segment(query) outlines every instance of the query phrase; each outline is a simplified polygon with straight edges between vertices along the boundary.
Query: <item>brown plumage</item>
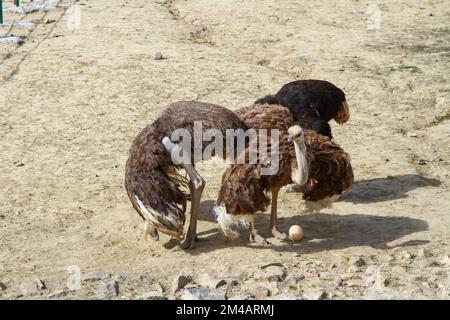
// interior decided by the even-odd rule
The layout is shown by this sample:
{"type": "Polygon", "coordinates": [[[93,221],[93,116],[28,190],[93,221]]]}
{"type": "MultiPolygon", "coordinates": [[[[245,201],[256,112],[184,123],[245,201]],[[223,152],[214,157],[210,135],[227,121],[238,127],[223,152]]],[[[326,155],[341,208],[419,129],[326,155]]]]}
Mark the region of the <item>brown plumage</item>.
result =
{"type": "Polygon", "coordinates": [[[255,104],[263,104],[282,105],[288,108],[291,112],[295,121],[304,129],[309,129],[332,138],[331,128],[328,122],[333,119],[340,124],[345,123],[349,118],[349,111],[344,92],[339,88],[327,81],[309,79],[307,80],[298,80],[286,84],[274,95],[268,95],[257,100],[255,104]]]}
{"type": "MultiPolygon", "coordinates": [[[[217,201],[216,211],[219,225],[228,237],[233,238],[238,235],[230,229],[231,225],[243,217],[254,214],[260,211],[265,211],[270,202],[265,192],[272,192],[271,225],[272,231],[275,236],[282,239],[286,239],[286,235],[278,231],[276,224],[277,199],[279,188],[294,183],[299,183],[297,176],[299,164],[294,145],[289,142],[290,138],[297,139],[304,139],[304,150],[306,170],[301,172],[307,174],[300,182],[303,186],[301,191],[309,209],[314,210],[330,204],[335,198],[352,185],[353,181],[353,173],[349,156],[335,143],[327,137],[310,130],[302,130],[296,132],[292,128],[298,129],[290,111],[285,107],[277,105],[259,105],[243,108],[236,113],[249,128],[260,129],[280,129],[279,152],[279,171],[274,175],[261,175],[261,168],[269,166],[268,164],[232,164],[223,175],[221,187],[217,201]]],[[[269,148],[273,147],[269,143],[269,148]]]]}
{"type": "MultiPolygon", "coordinates": [[[[192,196],[190,225],[183,247],[192,248],[195,242],[196,225],[200,199],[204,186],[204,181],[194,168],[193,152],[191,152],[191,165],[182,163],[178,165],[174,164],[166,145],[162,143],[163,139],[170,138],[175,129],[184,129],[191,134],[192,140],[189,152],[194,148],[194,121],[201,121],[203,131],[216,128],[225,137],[225,129],[246,129],[245,125],[234,113],[223,107],[207,103],[192,101],[183,101],[170,104],[155,121],[144,128],[137,136],[130,147],[129,156],[126,164],[125,185],[128,195],[134,208],[145,221],[150,233],[156,241],[159,237],[158,231],[178,239],[180,239],[183,232],[187,195],[181,188],[188,186],[192,196]],[[190,182],[178,171],[184,167],[190,179],[190,182]]],[[[182,145],[181,141],[169,141],[168,145],[172,147],[182,145]]],[[[208,143],[206,141],[201,144],[203,151],[208,143]]],[[[224,151],[218,156],[226,156],[224,151]]]]}

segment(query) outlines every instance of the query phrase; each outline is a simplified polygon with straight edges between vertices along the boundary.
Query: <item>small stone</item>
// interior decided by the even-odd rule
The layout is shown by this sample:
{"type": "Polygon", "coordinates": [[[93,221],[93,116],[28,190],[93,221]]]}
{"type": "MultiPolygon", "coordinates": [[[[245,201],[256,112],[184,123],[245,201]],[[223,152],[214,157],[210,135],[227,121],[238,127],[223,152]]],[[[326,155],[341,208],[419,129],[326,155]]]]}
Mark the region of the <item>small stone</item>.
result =
{"type": "Polygon", "coordinates": [[[231,277],[233,276],[228,277],[218,278],[210,274],[206,273],[205,273],[201,275],[196,279],[196,283],[204,287],[218,288],[224,286],[228,285],[228,287],[231,287],[237,284],[237,279],[238,281],[239,277],[231,277]]]}
{"type": "Polygon", "coordinates": [[[125,281],[126,279],[124,275],[120,273],[116,275],[112,278],[115,280],[119,282],[125,281]]]}
{"type": "Polygon", "coordinates": [[[303,295],[307,300],[323,300],[328,298],[328,293],[322,290],[308,290],[304,292],[303,295]]]}
{"type": "Polygon", "coordinates": [[[7,286],[2,282],[0,282],[0,290],[3,291],[7,289],[7,286]]]}
{"type": "Polygon", "coordinates": [[[298,297],[291,293],[286,293],[284,294],[276,295],[276,296],[272,298],[275,300],[298,300],[298,297]]]}
{"type": "Polygon", "coordinates": [[[406,272],[407,271],[405,267],[401,266],[393,266],[391,270],[392,273],[397,274],[402,274],[406,272]]]}
{"type": "Polygon", "coordinates": [[[219,281],[218,279],[214,287],[217,288],[221,287],[225,285],[227,285],[227,281],[223,279],[220,279],[219,281]]]}
{"type": "Polygon", "coordinates": [[[333,263],[331,264],[330,265],[328,269],[331,270],[335,268],[337,268],[337,264],[333,263]]]}
{"type": "Polygon", "coordinates": [[[36,283],[36,282],[32,281],[34,282],[29,282],[22,285],[22,291],[21,289],[22,296],[29,297],[36,296],[41,294],[40,290],[37,288],[36,283]]]}
{"type": "Polygon", "coordinates": [[[267,288],[260,286],[255,286],[251,288],[250,287],[249,293],[251,296],[259,300],[267,298],[269,295],[270,297],[270,290],[267,288]]]}
{"type": "Polygon", "coordinates": [[[423,268],[438,267],[442,265],[437,261],[433,259],[428,259],[420,262],[419,266],[423,268]]]}
{"type": "Polygon", "coordinates": [[[419,165],[424,165],[428,164],[428,161],[424,159],[418,159],[414,162],[419,165]]]}
{"type": "Polygon", "coordinates": [[[289,284],[297,284],[301,282],[301,281],[305,279],[305,276],[302,274],[296,273],[298,274],[292,274],[290,275],[286,278],[285,282],[289,282],[289,284]]]}
{"type": "Polygon", "coordinates": [[[82,276],[81,280],[84,281],[95,281],[104,280],[110,277],[110,274],[102,271],[93,271],[95,272],[91,272],[83,276],[82,276]]]}
{"type": "Polygon", "coordinates": [[[424,248],[420,248],[418,251],[418,257],[423,258],[431,258],[433,255],[430,251],[424,248]]]}
{"type": "Polygon", "coordinates": [[[220,292],[216,289],[210,288],[203,288],[198,287],[194,288],[188,288],[183,291],[183,295],[180,297],[184,300],[225,300],[225,294],[220,292]]]}
{"type": "Polygon", "coordinates": [[[155,283],[156,280],[153,278],[147,275],[140,275],[139,277],[139,281],[144,284],[151,284],[155,283]]]}
{"type": "Polygon", "coordinates": [[[38,289],[39,290],[45,290],[47,288],[45,282],[42,280],[38,278],[35,279],[36,286],[38,289]]]}
{"type": "Polygon", "coordinates": [[[154,61],[155,60],[159,60],[163,59],[163,56],[161,52],[155,52],[153,56],[154,61]]]}
{"type": "Polygon", "coordinates": [[[60,291],[56,291],[48,295],[47,296],[48,299],[55,299],[65,297],[67,294],[67,292],[63,290],[58,290],[60,291]]]}
{"type": "Polygon", "coordinates": [[[50,24],[56,22],[56,20],[47,18],[44,20],[44,24],[50,24]]]}
{"type": "Polygon", "coordinates": [[[175,279],[174,288],[174,292],[176,292],[184,288],[185,286],[193,281],[192,277],[188,275],[180,275],[175,279]]]}
{"type": "Polygon", "coordinates": [[[138,296],[137,299],[142,300],[167,300],[167,296],[166,298],[161,292],[155,291],[148,291],[150,292],[146,292],[141,295],[138,296]]]}
{"type": "Polygon", "coordinates": [[[98,285],[97,290],[97,292],[98,298],[103,299],[110,299],[118,296],[119,292],[119,286],[118,282],[114,280],[109,280],[111,281],[102,282],[98,285]]]}
{"type": "Polygon", "coordinates": [[[23,162],[19,161],[17,162],[16,162],[13,164],[17,167],[23,167],[25,164],[23,162]]]}
{"type": "Polygon", "coordinates": [[[443,265],[450,266],[450,255],[445,255],[441,260],[441,262],[443,265]]]}
{"type": "Polygon", "coordinates": [[[344,285],[344,282],[342,278],[337,278],[334,283],[336,287],[340,287],[344,285]]]}
{"type": "Polygon", "coordinates": [[[418,134],[416,133],[408,133],[407,136],[410,137],[416,137],[414,138],[418,137],[418,134]]]}
{"type": "Polygon", "coordinates": [[[256,280],[269,281],[282,281],[286,276],[286,271],[284,268],[277,266],[268,266],[260,272],[255,273],[255,278],[256,280]]]}
{"type": "Polygon", "coordinates": [[[366,261],[360,256],[356,256],[358,257],[352,257],[349,261],[350,264],[356,267],[360,268],[366,266],[366,261]]]}

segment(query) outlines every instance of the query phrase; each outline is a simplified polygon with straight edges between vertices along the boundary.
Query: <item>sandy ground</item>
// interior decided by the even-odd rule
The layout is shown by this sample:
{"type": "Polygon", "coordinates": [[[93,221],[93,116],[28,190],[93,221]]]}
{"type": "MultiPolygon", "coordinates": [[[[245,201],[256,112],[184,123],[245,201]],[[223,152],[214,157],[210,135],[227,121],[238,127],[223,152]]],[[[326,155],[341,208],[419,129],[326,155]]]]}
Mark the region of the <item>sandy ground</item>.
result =
{"type": "MultiPolygon", "coordinates": [[[[437,259],[447,256],[450,248],[450,26],[450,8],[445,0],[413,2],[404,0],[388,1],[276,1],[266,0],[112,1],[63,0],[58,5],[58,10],[24,15],[5,13],[5,20],[34,21],[35,28],[0,27],[1,35],[9,34],[28,36],[22,46],[0,42],[0,280],[8,287],[0,293],[0,298],[20,297],[22,284],[37,277],[45,280],[49,291],[65,288],[68,266],[79,266],[82,273],[100,270],[132,280],[143,274],[151,275],[168,287],[179,272],[198,276],[204,273],[242,275],[268,263],[279,262],[290,271],[302,272],[307,263],[326,266],[335,263],[340,267],[350,256],[363,255],[374,266],[382,265],[378,258],[401,249],[414,254],[425,247],[437,259]],[[296,193],[281,191],[279,205],[280,227],[285,230],[293,223],[303,225],[306,239],[296,244],[278,242],[270,237],[267,214],[258,215],[257,226],[273,243],[272,247],[249,244],[245,235],[234,241],[226,240],[217,230],[210,210],[217,194],[223,168],[206,163],[198,166],[207,183],[203,198],[199,234],[201,239],[193,251],[184,251],[165,245],[167,238],[154,242],[143,237],[141,220],[132,209],[123,187],[124,167],[131,141],[141,128],[156,118],[166,105],[174,101],[194,99],[216,103],[234,109],[250,104],[257,98],[276,91],[286,82],[306,78],[327,79],[345,90],[351,113],[351,120],[343,126],[332,124],[335,138],[352,157],[356,183],[332,208],[308,215],[302,213],[303,204],[296,193]],[[380,28],[373,30],[367,26],[372,14],[367,6],[377,4],[381,14],[380,28]],[[74,29],[72,4],[81,9],[81,26],[74,29]],[[152,60],[152,54],[159,50],[168,59],[152,60]]],[[[126,281],[119,297],[132,299],[138,291],[126,281]]],[[[91,291],[85,289],[72,293],[72,298],[91,297],[91,291]]],[[[450,285],[447,272],[441,273],[440,286],[450,285]]],[[[425,267],[406,272],[428,276],[425,267]]],[[[428,297],[449,298],[434,291],[428,297]]]]}

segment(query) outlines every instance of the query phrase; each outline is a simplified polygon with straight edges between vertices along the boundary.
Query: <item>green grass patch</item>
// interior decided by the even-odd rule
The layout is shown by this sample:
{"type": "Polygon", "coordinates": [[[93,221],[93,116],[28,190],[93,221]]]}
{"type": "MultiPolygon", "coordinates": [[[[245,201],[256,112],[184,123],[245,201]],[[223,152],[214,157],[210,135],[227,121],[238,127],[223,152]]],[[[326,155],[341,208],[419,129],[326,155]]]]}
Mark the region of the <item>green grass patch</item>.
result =
{"type": "Polygon", "coordinates": [[[450,28],[436,28],[432,29],[432,32],[439,33],[443,33],[447,34],[450,33],[450,28]]]}

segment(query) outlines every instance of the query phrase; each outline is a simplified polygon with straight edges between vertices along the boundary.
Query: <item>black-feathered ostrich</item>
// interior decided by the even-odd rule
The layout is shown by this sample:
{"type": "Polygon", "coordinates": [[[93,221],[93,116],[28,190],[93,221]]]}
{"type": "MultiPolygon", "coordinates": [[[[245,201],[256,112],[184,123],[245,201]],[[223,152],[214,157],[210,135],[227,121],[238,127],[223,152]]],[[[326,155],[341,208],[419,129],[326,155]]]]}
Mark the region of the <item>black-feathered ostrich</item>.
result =
{"type": "MultiPolygon", "coordinates": [[[[186,202],[188,197],[180,188],[187,185],[190,190],[191,206],[189,228],[181,247],[187,249],[193,248],[195,244],[197,223],[197,217],[200,205],[200,198],[205,185],[204,181],[195,168],[194,147],[194,122],[201,121],[203,130],[215,129],[225,138],[227,129],[240,129],[247,130],[245,124],[232,112],[226,108],[211,104],[193,101],[171,103],[155,121],[144,128],[133,141],[129,153],[129,157],[126,164],[125,185],[128,195],[134,208],[145,221],[145,229],[155,240],[159,239],[159,231],[181,241],[185,219],[186,202]],[[192,138],[191,144],[186,144],[181,141],[171,141],[171,134],[178,129],[186,130],[192,138]],[[171,154],[181,154],[190,155],[192,159],[187,159],[176,165],[172,160],[171,154]],[[189,178],[189,182],[178,171],[184,168],[189,178]]],[[[209,143],[202,141],[200,145],[202,154],[209,143]]],[[[226,158],[226,149],[217,151],[223,153],[216,155],[226,158]]]]}
{"type": "MultiPolygon", "coordinates": [[[[265,192],[271,192],[272,196],[271,215],[270,223],[273,235],[277,238],[285,240],[288,236],[277,229],[277,205],[278,193],[281,187],[294,183],[303,187],[301,191],[306,202],[306,207],[308,211],[317,210],[330,205],[338,196],[353,184],[353,172],[350,162],[350,158],[332,139],[311,130],[303,130],[294,120],[289,110],[285,107],[278,105],[256,105],[241,109],[235,113],[244,121],[248,128],[261,129],[279,129],[280,133],[279,142],[279,171],[274,175],[261,175],[261,169],[268,165],[260,162],[256,164],[231,164],[223,175],[221,187],[214,211],[220,228],[227,237],[234,239],[239,235],[233,229],[233,225],[239,222],[253,222],[254,216],[258,211],[265,211],[270,202],[265,192]]],[[[266,241],[261,237],[257,235],[256,230],[252,227],[251,240],[257,237],[261,240],[266,241]]]]}
{"type": "Polygon", "coordinates": [[[331,128],[328,122],[333,119],[340,124],[347,122],[349,118],[349,111],[344,92],[339,88],[327,81],[310,79],[306,80],[298,80],[286,84],[274,95],[268,95],[255,101],[255,104],[261,104],[282,105],[289,108],[295,121],[304,129],[309,129],[332,138],[331,128]]]}

